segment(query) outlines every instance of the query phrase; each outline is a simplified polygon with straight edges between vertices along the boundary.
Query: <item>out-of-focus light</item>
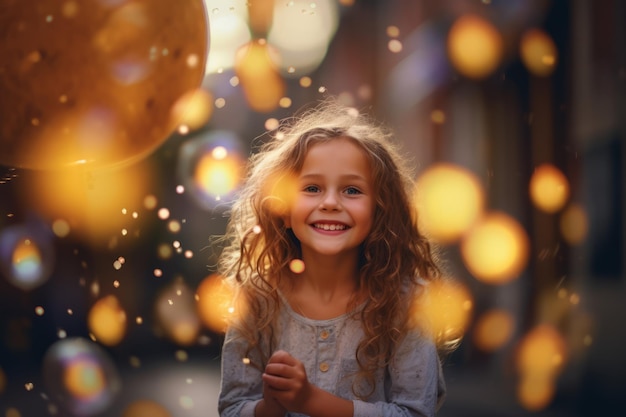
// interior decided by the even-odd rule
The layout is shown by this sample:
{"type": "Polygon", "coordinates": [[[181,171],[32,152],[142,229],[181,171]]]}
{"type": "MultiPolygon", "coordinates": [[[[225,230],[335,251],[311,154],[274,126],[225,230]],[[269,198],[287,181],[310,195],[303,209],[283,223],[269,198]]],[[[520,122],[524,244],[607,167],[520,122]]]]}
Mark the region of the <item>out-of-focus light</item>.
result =
{"type": "Polygon", "coordinates": [[[240,47],[250,42],[251,38],[250,30],[248,26],[248,9],[246,0],[204,0],[210,24],[209,26],[210,34],[210,44],[206,70],[209,75],[233,68],[235,61],[235,51],[240,47]]]}
{"type": "Polygon", "coordinates": [[[514,331],[515,325],[515,321],[512,315],[508,311],[497,309],[484,312],[476,321],[473,332],[473,340],[476,347],[486,352],[493,352],[501,348],[510,341],[514,331]]]}
{"type": "Polygon", "coordinates": [[[583,207],[577,204],[570,204],[564,211],[561,216],[559,225],[562,236],[570,245],[576,245],[582,243],[586,238],[589,228],[587,215],[583,207]]]}
{"type": "Polygon", "coordinates": [[[537,208],[548,213],[554,213],[560,210],[566,203],[569,196],[569,182],[563,173],[553,165],[545,163],[537,167],[532,175],[529,185],[529,192],[532,201],[537,208]]]}
{"type": "Polygon", "coordinates": [[[54,263],[54,251],[48,231],[41,225],[37,223],[31,224],[19,224],[0,229],[0,270],[10,283],[19,288],[27,291],[38,287],[47,281],[53,269],[54,263]]]}
{"type": "Polygon", "coordinates": [[[329,44],[337,29],[339,12],[336,0],[318,0],[314,2],[307,0],[293,0],[286,3],[278,1],[274,2],[274,10],[273,23],[267,37],[269,43],[276,48],[281,58],[279,65],[284,75],[298,78],[315,70],[321,63],[326,55],[329,44]]]}
{"type": "Polygon", "coordinates": [[[522,36],[520,43],[520,52],[522,61],[528,70],[535,75],[542,77],[548,76],[553,73],[557,63],[558,54],[556,46],[551,37],[544,31],[540,29],[535,28],[527,30],[522,36]]]}
{"type": "Polygon", "coordinates": [[[178,344],[184,346],[189,346],[196,342],[200,329],[200,322],[195,312],[195,302],[193,290],[183,281],[182,277],[177,277],[173,282],[161,290],[155,301],[155,316],[158,323],[159,327],[169,339],[178,344]]]}
{"type": "Polygon", "coordinates": [[[172,109],[172,117],[180,125],[186,125],[190,130],[195,130],[205,125],[210,119],[213,112],[213,98],[211,93],[204,89],[196,89],[185,94],[177,100],[172,109]]]}
{"type": "Polygon", "coordinates": [[[465,332],[469,323],[473,308],[473,299],[468,289],[462,284],[455,280],[445,279],[429,283],[420,304],[419,310],[416,312],[418,320],[425,320],[427,326],[431,328],[435,338],[438,343],[457,340],[461,338],[465,332]]]}
{"type": "Polygon", "coordinates": [[[46,392],[52,401],[56,402],[73,415],[88,416],[99,415],[110,406],[121,388],[121,380],[113,362],[99,345],[88,340],[80,338],[67,338],[56,342],[48,348],[43,361],[43,372],[44,382],[47,388],[46,392]]]}
{"type": "Polygon", "coordinates": [[[305,262],[300,259],[294,259],[289,263],[289,267],[292,272],[298,274],[302,273],[305,269],[305,264],[303,263],[305,262]]]}
{"type": "Polygon", "coordinates": [[[101,239],[108,239],[112,233],[117,233],[129,220],[119,214],[122,207],[141,207],[142,191],[148,187],[151,175],[149,166],[137,165],[118,169],[89,170],[78,167],[64,170],[40,172],[34,172],[24,176],[27,185],[22,191],[23,197],[29,205],[39,211],[43,217],[53,220],[61,218],[73,226],[73,233],[82,238],[89,239],[95,244],[101,239]]]}
{"type": "Polygon", "coordinates": [[[126,313],[115,296],[110,295],[98,300],[91,308],[88,314],[87,319],[88,328],[96,341],[108,346],[113,346],[119,344],[123,339],[126,333],[127,321],[126,313]]]}
{"type": "Polygon", "coordinates": [[[212,274],[205,278],[199,285],[196,291],[197,307],[197,312],[202,322],[206,327],[215,332],[222,333],[226,331],[228,324],[230,318],[242,315],[241,306],[234,303],[234,290],[225,283],[220,275],[212,274]]]}
{"type": "Polygon", "coordinates": [[[503,42],[501,34],[489,21],[479,16],[469,14],[463,16],[456,20],[449,31],[447,47],[449,58],[455,68],[462,74],[473,79],[482,79],[493,73],[500,63],[503,53],[503,42]]]}
{"type": "Polygon", "coordinates": [[[277,108],[280,100],[284,95],[286,88],[285,82],[282,78],[278,67],[276,63],[279,59],[276,53],[268,44],[265,40],[254,40],[243,46],[237,51],[235,69],[248,104],[254,111],[265,113],[269,112],[277,108]]]}
{"type": "Polygon", "coordinates": [[[420,227],[432,238],[445,243],[450,243],[460,238],[476,221],[482,213],[484,205],[484,193],[479,180],[473,173],[459,166],[448,164],[436,164],[425,171],[417,178],[416,187],[420,227]]]}
{"type": "Polygon", "coordinates": [[[154,401],[150,400],[136,400],[130,404],[125,408],[123,412],[122,417],[172,417],[171,413],[162,405],[154,401]]]}
{"type": "Polygon", "coordinates": [[[464,263],[475,278],[486,283],[495,284],[501,284],[516,279],[528,263],[529,239],[526,232],[518,222],[507,214],[500,212],[491,212],[483,217],[466,235],[461,242],[461,252],[464,263]]]}
{"type": "Polygon", "coordinates": [[[535,412],[544,409],[549,405],[553,398],[555,393],[555,383],[552,378],[550,378],[543,376],[523,376],[518,382],[516,392],[517,398],[520,404],[527,410],[535,412]]]}
{"type": "Polygon", "coordinates": [[[566,348],[566,343],[562,336],[552,325],[542,324],[535,327],[525,335],[518,345],[516,357],[516,363],[518,372],[522,375],[541,376],[554,377],[562,368],[565,362],[567,353],[566,348]]]}
{"type": "Polygon", "coordinates": [[[518,345],[515,359],[518,372],[520,376],[517,393],[518,399],[523,406],[530,410],[539,410],[545,408],[553,398],[554,392],[554,380],[563,367],[567,356],[567,346],[565,341],[558,331],[551,325],[541,324],[534,328],[525,335],[518,345]]]}
{"type": "Polygon", "coordinates": [[[202,208],[212,209],[221,204],[228,203],[241,183],[244,173],[244,160],[242,146],[238,137],[232,132],[218,130],[187,140],[180,149],[177,169],[178,175],[188,193],[202,208]]]}
{"type": "Polygon", "coordinates": [[[285,174],[278,174],[278,175],[265,179],[265,184],[262,193],[264,197],[263,201],[268,207],[268,209],[277,215],[285,215],[293,203],[296,196],[297,188],[297,180],[293,175],[285,174]]]}

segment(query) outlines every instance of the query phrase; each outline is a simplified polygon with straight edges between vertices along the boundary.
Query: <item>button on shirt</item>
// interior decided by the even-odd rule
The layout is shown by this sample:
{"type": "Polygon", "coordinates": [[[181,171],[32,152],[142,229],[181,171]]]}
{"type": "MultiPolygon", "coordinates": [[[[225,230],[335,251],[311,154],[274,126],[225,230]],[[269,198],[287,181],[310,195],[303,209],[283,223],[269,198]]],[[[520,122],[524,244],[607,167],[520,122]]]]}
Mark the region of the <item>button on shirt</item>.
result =
{"type": "MultiPolygon", "coordinates": [[[[437,353],[433,343],[416,332],[409,333],[397,347],[395,358],[386,369],[379,369],[376,375],[377,383],[373,392],[366,400],[360,399],[354,392],[368,393],[372,390],[363,380],[354,378],[359,369],[355,356],[356,349],[363,336],[358,314],[348,314],[327,320],[314,320],[303,317],[292,310],[283,297],[277,326],[280,331],[277,342],[277,349],[284,350],[304,364],[310,383],[335,395],[353,401],[355,417],[388,417],[433,416],[443,397],[445,386],[437,353]]],[[[260,363],[253,350],[249,359],[245,357],[246,341],[232,328],[227,331],[222,351],[222,382],[218,406],[221,417],[253,417],[256,404],[262,399],[262,371],[249,363],[260,363]]],[[[287,417],[303,416],[296,413],[287,413],[287,417]]],[[[264,352],[268,358],[272,352],[264,352]]]]}

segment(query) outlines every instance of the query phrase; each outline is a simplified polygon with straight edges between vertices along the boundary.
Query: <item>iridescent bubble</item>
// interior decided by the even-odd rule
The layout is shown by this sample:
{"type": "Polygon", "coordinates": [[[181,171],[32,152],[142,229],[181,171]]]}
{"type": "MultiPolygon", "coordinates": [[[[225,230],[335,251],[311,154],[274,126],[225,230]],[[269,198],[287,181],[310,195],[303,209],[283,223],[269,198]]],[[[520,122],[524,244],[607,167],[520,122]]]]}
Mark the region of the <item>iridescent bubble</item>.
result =
{"type": "Polygon", "coordinates": [[[99,414],[108,408],[121,388],[121,381],[114,363],[103,349],[95,343],[83,338],[70,338],[61,340],[55,343],[47,350],[43,362],[43,376],[49,397],[72,414],[83,416],[89,416],[99,414]]]}
{"type": "Polygon", "coordinates": [[[235,134],[229,131],[219,130],[190,139],[182,145],[179,152],[177,164],[177,173],[184,187],[200,207],[207,209],[213,209],[218,205],[229,201],[233,196],[242,180],[243,174],[244,160],[239,139],[235,134]]]}
{"type": "Polygon", "coordinates": [[[8,227],[0,231],[0,270],[10,283],[24,290],[32,290],[47,281],[53,269],[54,259],[54,251],[48,231],[35,224],[21,224],[8,227]]]}

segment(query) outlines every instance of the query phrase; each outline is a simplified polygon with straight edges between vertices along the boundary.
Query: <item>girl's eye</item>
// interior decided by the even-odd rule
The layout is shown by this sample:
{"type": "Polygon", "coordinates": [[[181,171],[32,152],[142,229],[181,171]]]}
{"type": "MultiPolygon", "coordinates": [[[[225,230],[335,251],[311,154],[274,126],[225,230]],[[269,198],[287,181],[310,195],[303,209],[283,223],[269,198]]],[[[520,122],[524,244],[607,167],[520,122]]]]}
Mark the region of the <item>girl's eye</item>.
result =
{"type": "Polygon", "coordinates": [[[303,191],[307,192],[314,193],[319,191],[319,187],[318,187],[314,185],[310,185],[305,187],[304,187],[303,191]]]}
{"type": "Polygon", "coordinates": [[[358,188],[354,187],[348,187],[347,189],[346,187],[345,193],[350,195],[354,195],[361,194],[361,192],[358,188]]]}

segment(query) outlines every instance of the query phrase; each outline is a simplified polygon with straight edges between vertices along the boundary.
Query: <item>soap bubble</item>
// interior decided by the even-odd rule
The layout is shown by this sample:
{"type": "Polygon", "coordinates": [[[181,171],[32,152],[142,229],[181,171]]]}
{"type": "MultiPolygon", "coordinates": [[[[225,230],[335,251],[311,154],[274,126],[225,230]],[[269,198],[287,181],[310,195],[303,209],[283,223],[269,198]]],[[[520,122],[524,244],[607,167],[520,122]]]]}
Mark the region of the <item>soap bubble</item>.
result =
{"type": "Polygon", "coordinates": [[[10,283],[23,290],[31,290],[45,283],[52,273],[55,256],[49,233],[37,224],[26,223],[10,226],[0,230],[0,270],[10,283]]]}
{"type": "Polygon", "coordinates": [[[239,186],[244,174],[244,159],[239,138],[232,132],[224,130],[218,130],[191,138],[181,146],[178,157],[177,168],[178,175],[183,184],[184,188],[188,191],[199,206],[205,209],[212,209],[223,203],[227,203],[232,197],[239,186]]]}
{"type": "Polygon", "coordinates": [[[51,399],[58,401],[60,405],[75,415],[86,416],[96,415],[107,409],[121,388],[121,381],[117,370],[112,361],[101,347],[95,343],[83,338],[70,338],[57,341],[47,350],[43,362],[43,373],[44,381],[51,399]]]}

